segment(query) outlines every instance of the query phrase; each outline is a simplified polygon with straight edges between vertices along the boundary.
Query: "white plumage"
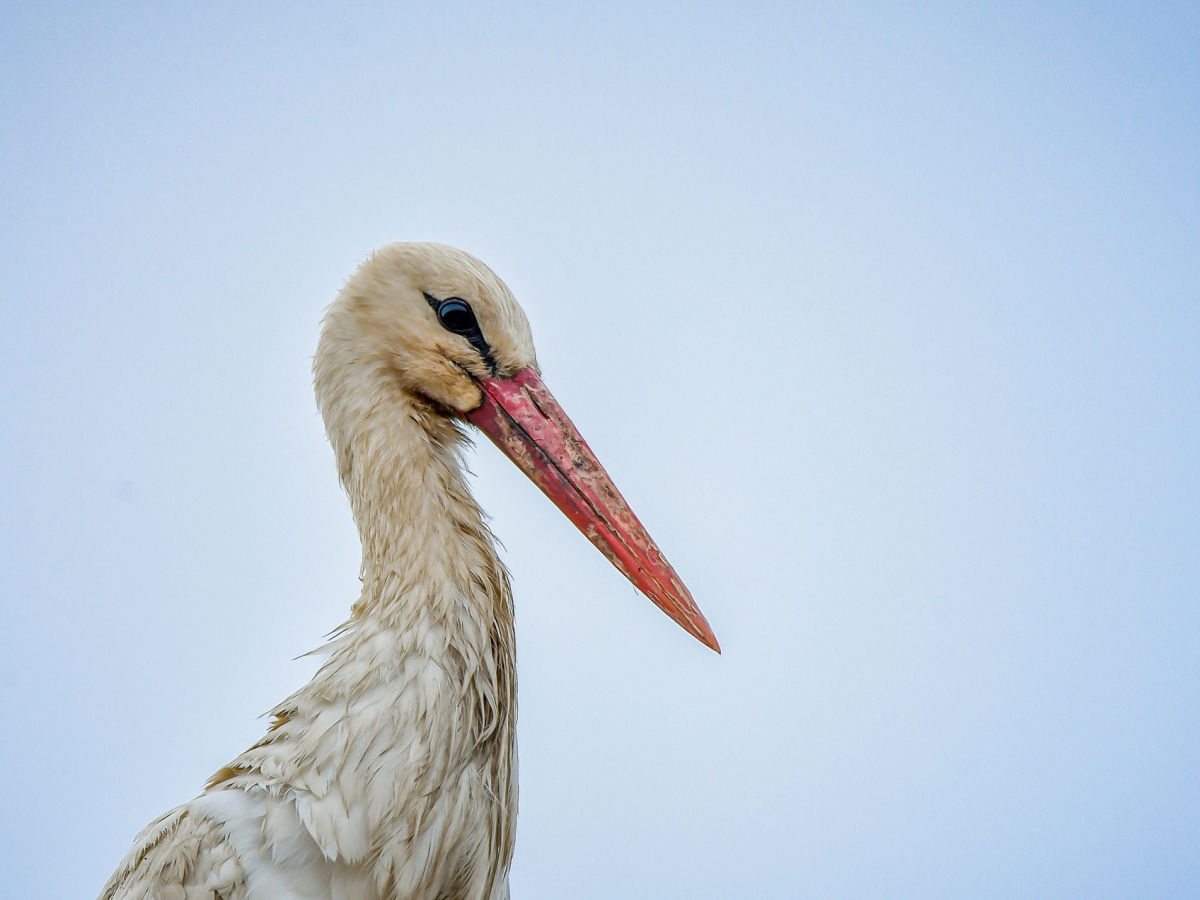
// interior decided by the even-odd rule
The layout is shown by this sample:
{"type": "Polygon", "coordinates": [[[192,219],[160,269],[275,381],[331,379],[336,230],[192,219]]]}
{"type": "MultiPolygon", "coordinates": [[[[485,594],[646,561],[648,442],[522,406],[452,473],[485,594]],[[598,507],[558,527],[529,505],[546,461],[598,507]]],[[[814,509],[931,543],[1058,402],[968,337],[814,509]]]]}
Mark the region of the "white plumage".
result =
{"type": "MultiPolygon", "coordinates": [[[[493,900],[506,897],[517,810],[513,613],[508,578],[490,533],[464,479],[460,456],[464,418],[488,406],[488,390],[510,389],[520,372],[537,384],[537,365],[528,322],[506,286],[483,264],[461,251],[435,244],[396,244],[375,253],[349,281],[327,313],[314,365],[316,395],[362,542],[362,592],[312,681],[276,707],[266,735],[211,778],[203,794],[145,828],[100,895],[103,900],[493,900]],[[468,305],[472,321],[447,299],[468,305]]],[[[641,587],[647,573],[601,546],[641,587]]],[[[689,610],[685,626],[715,647],[689,610]]],[[[651,597],[679,620],[669,598],[651,597]]]]}

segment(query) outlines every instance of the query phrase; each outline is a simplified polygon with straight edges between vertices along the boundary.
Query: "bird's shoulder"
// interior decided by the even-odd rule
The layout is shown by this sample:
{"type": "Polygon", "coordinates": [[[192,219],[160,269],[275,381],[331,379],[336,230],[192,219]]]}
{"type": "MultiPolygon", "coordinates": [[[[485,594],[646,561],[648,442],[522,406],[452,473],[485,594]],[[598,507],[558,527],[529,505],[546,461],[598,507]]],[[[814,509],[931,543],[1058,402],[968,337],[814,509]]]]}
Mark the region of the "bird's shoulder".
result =
{"type": "Polygon", "coordinates": [[[132,847],[100,894],[99,900],[212,900],[243,900],[245,893],[245,874],[234,848],[224,836],[219,823],[195,810],[191,804],[185,804],[168,812],[147,826],[135,839],[132,847]]]}

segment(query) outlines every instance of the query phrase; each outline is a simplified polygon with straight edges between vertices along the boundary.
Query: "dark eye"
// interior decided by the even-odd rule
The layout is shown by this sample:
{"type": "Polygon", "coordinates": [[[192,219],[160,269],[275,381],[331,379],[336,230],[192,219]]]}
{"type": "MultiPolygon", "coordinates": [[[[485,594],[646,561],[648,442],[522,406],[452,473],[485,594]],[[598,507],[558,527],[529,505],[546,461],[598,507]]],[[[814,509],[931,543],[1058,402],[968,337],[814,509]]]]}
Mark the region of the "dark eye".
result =
{"type": "Polygon", "coordinates": [[[437,316],[440,324],[449,331],[463,337],[471,343],[479,353],[487,367],[495,373],[497,369],[490,347],[484,337],[473,311],[468,303],[460,298],[452,297],[442,301],[426,292],[425,298],[437,316]]]}
{"type": "Polygon", "coordinates": [[[469,336],[480,330],[473,311],[465,301],[457,298],[450,298],[439,305],[437,312],[438,318],[443,327],[452,332],[465,336],[469,336]]]}

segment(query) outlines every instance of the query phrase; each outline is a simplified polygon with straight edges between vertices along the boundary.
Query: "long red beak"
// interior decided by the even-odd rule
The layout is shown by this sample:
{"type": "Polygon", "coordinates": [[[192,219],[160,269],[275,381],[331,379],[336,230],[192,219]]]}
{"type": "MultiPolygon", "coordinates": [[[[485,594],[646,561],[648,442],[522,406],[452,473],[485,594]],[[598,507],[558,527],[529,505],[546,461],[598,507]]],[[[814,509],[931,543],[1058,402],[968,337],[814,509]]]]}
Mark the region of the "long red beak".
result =
{"type": "Polygon", "coordinates": [[[464,416],[488,435],[630,581],[683,628],[717,653],[721,651],[713,632],[685,586],[626,503],[580,434],[535,372],[527,367],[511,378],[490,378],[477,381],[483,392],[483,403],[464,416]]]}

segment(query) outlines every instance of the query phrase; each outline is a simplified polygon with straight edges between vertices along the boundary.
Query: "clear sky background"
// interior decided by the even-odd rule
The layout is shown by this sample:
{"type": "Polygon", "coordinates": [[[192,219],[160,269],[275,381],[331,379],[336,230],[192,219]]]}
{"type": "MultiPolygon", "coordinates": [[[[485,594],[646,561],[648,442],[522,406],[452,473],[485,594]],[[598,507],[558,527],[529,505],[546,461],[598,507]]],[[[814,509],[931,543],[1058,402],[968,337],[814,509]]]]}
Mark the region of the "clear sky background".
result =
{"type": "Polygon", "coordinates": [[[471,457],[479,495],[505,545],[516,588],[520,677],[521,818],[512,881],[515,898],[1195,898],[1200,884],[1200,8],[1140,4],[345,4],[5,5],[0,13],[0,729],[0,882],[14,899],[94,897],[139,829],[262,734],[260,715],[311,675],[314,649],[357,597],[358,543],[312,398],[309,367],[323,309],[370,249],[400,239],[445,241],[479,256],[510,285],[530,316],[546,380],[707,612],[726,653],[712,655],[650,605],[485,441],[471,457]]]}

